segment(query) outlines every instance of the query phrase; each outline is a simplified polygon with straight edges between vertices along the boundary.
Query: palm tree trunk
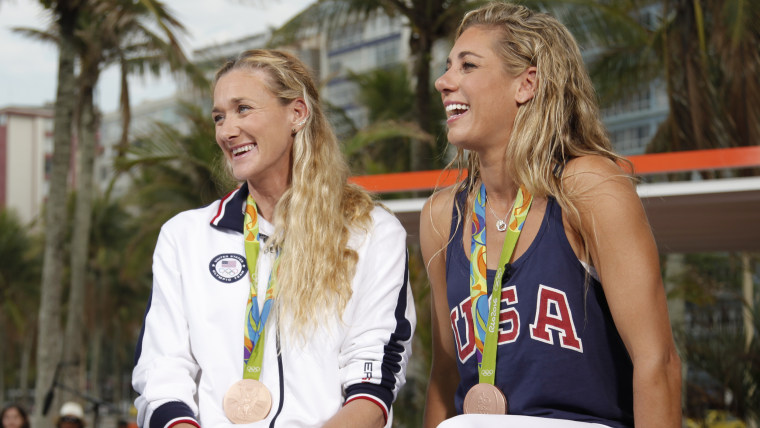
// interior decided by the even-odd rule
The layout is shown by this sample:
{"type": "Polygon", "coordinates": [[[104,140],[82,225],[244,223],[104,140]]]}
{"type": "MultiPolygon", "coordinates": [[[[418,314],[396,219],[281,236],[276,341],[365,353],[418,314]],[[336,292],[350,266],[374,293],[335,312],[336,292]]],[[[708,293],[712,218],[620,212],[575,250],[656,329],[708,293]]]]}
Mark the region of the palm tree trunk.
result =
{"type": "MultiPolygon", "coordinates": [[[[101,367],[102,365],[103,328],[102,323],[96,323],[93,328],[90,346],[91,358],[92,360],[89,368],[90,376],[89,376],[92,382],[93,388],[91,395],[98,398],[103,396],[103,381],[114,381],[117,385],[121,374],[119,370],[116,370],[116,379],[108,379],[108,376],[102,377],[101,367]]],[[[122,402],[116,397],[118,399],[113,402],[122,402]]],[[[115,367],[122,367],[120,364],[115,367]]],[[[119,390],[117,389],[117,395],[119,390]]]]}
{"type": "Polygon", "coordinates": [[[31,409],[32,403],[29,397],[29,376],[31,364],[32,354],[34,347],[34,336],[32,328],[35,323],[29,323],[26,327],[27,334],[25,336],[23,342],[23,348],[21,358],[19,373],[19,387],[21,399],[21,404],[27,409],[31,409]]]}
{"type": "MultiPolygon", "coordinates": [[[[63,360],[65,364],[62,371],[64,385],[84,393],[84,353],[83,341],[86,277],[91,224],[93,175],[95,144],[97,121],[93,103],[93,87],[87,84],[82,90],[80,121],[80,141],[78,147],[78,173],[76,200],[71,248],[71,280],[65,333],[64,338],[63,360]]],[[[86,78],[90,82],[94,82],[98,79],[86,78]]],[[[74,398],[69,393],[65,395],[74,398]]]]}
{"type": "Polygon", "coordinates": [[[41,427],[53,425],[43,415],[43,404],[46,393],[53,386],[55,369],[60,360],[62,275],[64,262],[64,241],[67,219],[66,204],[71,147],[71,124],[76,100],[75,93],[76,85],[74,67],[76,49],[73,41],[78,9],[68,4],[56,4],[56,10],[60,31],[57,93],[55,104],[54,131],[54,144],[48,197],[45,216],[45,241],[39,315],[37,350],[37,376],[35,386],[35,405],[31,426],[41,427]]]}
{"type": "Polygon", "coordinates": [[[122,121],[122,132],[119,145],[117,151],[117,159],[122,160],[126,154],[129,142],[129,131],[131,120],[131,112],[130,99],[128,85],[128,79],[129,71],[127,68],[127,62],[124,58],[120,63],[121,74],[120,81],[120,106],[122,121]]]}
{"type": "MultiPolygon", "coordinates": [[[[412,53],[415,58],[415,75],[416,79],[415,96],[415,105],[417,121],[419,128],[427,132],[432,132],[431,120],[430,97],[430,64],[432,53],[432,40],[428,38],[422,31],[418,40],[416,40],[415,47],[417,51],[412,53]]],[[[431,150],[427,150],[422,141],[413,139],[410,152],[410,165],[411,171],[417,171],[431,168],[431,150]]]]}

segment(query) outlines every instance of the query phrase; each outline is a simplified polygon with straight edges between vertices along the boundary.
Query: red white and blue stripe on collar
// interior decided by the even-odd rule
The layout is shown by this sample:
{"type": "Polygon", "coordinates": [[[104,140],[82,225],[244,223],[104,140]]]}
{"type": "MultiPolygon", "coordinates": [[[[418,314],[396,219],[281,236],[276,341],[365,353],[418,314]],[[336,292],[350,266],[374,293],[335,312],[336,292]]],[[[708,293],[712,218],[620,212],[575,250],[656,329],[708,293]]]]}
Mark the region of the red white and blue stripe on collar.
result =
{"type": "Polygon", "coordinates": [[[210,222],[211,226],[242,232],[244,220],[244,209],[248,193],[247,183],[243,183],[242,186],[230,192],[220,199],[216,213],[210,222]]]}

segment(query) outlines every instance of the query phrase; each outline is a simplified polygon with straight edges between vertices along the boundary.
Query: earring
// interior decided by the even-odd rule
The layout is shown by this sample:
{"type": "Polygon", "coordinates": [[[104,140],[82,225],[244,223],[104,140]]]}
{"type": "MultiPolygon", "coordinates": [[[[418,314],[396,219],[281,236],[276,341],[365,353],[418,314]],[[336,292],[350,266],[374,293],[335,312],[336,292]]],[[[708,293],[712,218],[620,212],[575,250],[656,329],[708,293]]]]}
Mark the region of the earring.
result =
{"type": "Polygon", "coordinates": [[[292,134],[294,137],[297,132],[297,128],[299,128],[304,125],[307,119],[307,117],[304,118],[295,125],[297,126],[291,129],[292,133],[292,134]]]}

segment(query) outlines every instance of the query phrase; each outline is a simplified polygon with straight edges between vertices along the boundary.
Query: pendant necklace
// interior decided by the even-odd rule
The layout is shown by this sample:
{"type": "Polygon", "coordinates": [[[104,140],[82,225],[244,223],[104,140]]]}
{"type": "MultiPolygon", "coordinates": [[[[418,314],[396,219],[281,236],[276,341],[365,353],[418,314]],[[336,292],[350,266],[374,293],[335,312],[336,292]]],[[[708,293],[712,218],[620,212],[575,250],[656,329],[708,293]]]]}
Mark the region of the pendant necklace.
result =
{"type": "Polygon", "coordinates": [[[463,413],[507,414],[507,397],[501,389],[504,385],[497,385],[495,376],[499,335],[500,310],[502,299],[502,286],[508,283],[511,273],[511,258],[531,205],[532,196],[522,185],[518,190],[513,206],[504,220],[500,220],[505,226],[506,233],[489,298],[487,278],[485,207],[487,203],[485,186],[481,183],[480,190],[475,196],[473,203],[473,232],[471,240],[470,275],[470,299],[474,332],[476,360],[478,372],[478,382],[471,387],[465,396],[463,404],[463,413]]]}
{"type": "MultiPolygon", "coordinates": [[[[490,202],[489,204],[488,200],[486,196],[486,204],[492,214],[496,219],[496,227],[499,232],[504,232],[507,228],[507,220],[509,216],[513,209],[508,210],[507,214],[505,215],[504,219],[499,218],[496,214],[492,208],[490,202]]],[[[514,209],[514,202],[513,207],[514,209]]]]}

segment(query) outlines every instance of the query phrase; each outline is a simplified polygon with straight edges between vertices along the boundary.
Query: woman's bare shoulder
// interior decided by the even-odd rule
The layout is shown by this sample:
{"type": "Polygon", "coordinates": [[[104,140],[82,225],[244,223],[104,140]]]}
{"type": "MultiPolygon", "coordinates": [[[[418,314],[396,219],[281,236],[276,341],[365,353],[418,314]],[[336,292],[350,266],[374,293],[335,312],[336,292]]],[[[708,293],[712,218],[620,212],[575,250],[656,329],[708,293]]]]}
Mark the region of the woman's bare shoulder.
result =
{"type": "Polygon", "coordinates": [[[568,195],[582,196],[597,193],[601,190],[622,186],[629,189],[634,189],[633,182],[630,175],[619,165],[609,158],[597,155],[578,156],[567,163],[562,175],[562,183],[568,191],[568,195]]]}
{"type": "Polygon", "coordinates": [[[451,211],[456,194],[456,187],[454,185],[438,190],[428,197],[423,207],[423,211],[427,211],[436,218],[442,215],[448,214],[450,218],[451,211]]]}
{"type": "Polygon", "coordinates": [[[452,216],[453,205],[456,194],[456,190],[455,186],[450,186],[445,188],[438,190],[427,199],[420,213],[420,241],[423,248],[423,252],[431,251],[431,254],[435,253],[448,243],[448,237],[452,216]]]}

